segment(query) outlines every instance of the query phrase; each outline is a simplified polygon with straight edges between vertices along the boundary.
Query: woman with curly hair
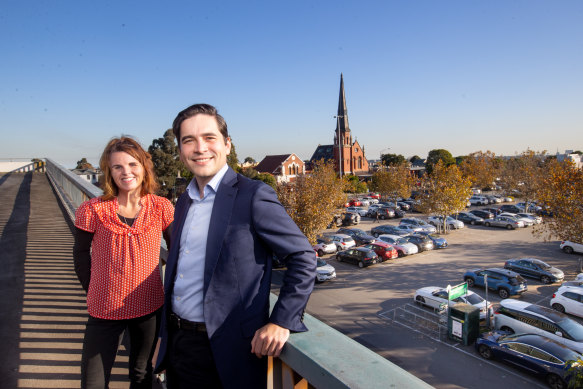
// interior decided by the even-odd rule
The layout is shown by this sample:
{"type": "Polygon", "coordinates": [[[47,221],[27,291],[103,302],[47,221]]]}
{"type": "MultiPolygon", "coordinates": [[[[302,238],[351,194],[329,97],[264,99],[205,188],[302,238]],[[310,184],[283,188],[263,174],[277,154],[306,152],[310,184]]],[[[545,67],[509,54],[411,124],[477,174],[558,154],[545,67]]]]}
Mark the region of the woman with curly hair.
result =
{"type": "Polygon", "coordinates": [[[169,246],[169,240],[174,211],[170,200],[154,195],[157,185],[150,155],[132,138],[123,136],[111,140],[104,149],[100,161],[103,195],[84,202],[76,211],[74,259],[76,273],[87,294],[87,307],[89,315],[84,337],[81,369],[82,377],[81,388],[107,388],[112,368],[123,333],[127,330],[130,342],[129,373],[132,388],[152,388],[151,358],[158,327],[158,320],[164,300],[163,289],[159,266],[160,243],[162,235],[169,246]]]}

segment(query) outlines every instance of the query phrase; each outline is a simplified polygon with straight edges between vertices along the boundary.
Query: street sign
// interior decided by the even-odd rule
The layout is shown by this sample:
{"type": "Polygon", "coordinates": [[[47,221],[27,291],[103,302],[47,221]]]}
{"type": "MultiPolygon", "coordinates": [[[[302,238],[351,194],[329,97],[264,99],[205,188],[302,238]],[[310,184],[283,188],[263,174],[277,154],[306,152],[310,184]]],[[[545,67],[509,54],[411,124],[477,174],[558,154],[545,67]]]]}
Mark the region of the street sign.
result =
{"type": "Polygon", "coordinates": [[[448,298],[449,300],[453,300],[459,297],[467,294],[467,283],[464,283],[448,288],[449,292],[448,294],[448,298]]]}

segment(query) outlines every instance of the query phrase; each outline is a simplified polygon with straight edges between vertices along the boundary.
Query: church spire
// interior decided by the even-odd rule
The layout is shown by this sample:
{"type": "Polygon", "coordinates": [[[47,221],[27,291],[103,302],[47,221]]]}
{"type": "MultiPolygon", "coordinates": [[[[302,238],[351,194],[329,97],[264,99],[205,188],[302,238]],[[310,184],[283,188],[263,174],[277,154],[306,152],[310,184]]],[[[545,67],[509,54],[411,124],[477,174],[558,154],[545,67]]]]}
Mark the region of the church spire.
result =
{"type": "Polygon", "coordinates": [[[338,118],[336,132],[338,134],[339,129],[341,133],[350,132],[349,126],[348,124],[347,107],[345,95],[344,85],[343,78],[343,74],[341,73],[340,87],[338,109],[337,116],[338,118]]]}

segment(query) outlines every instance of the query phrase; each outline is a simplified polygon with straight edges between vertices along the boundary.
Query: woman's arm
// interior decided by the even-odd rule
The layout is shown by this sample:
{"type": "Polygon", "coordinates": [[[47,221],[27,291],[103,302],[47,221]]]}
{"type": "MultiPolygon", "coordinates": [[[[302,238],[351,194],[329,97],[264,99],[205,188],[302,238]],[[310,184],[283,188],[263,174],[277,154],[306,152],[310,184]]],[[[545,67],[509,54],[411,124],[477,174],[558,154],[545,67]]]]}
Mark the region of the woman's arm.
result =
{"type": "Polygon", "coordinates": [[[84,290],[87,292],[89,287],[91,272],[91,257],[90,253],[92,240],[94,234],[78,228],[76,228],[75,241],[73,251],[74,268],[78,278],[84,290]]]}

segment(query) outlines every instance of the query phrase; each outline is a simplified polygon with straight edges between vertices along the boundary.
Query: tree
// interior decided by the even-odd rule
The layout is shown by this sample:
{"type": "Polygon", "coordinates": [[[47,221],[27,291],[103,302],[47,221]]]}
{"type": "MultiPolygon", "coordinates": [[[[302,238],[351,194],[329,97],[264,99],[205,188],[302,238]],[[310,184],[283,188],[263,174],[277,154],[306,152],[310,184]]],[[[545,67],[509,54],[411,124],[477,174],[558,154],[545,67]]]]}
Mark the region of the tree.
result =
{"type": "Polygon", "coordinates": [[[94,168],[91,163],[90,164],[84,156],[81,160],[77,161],[77,164],[76,169],[94,169],[94,168]]]}
{"type": "Polygon", "coordinates": [[[535,233],[543,236],[547,239],[554,237],[564,240],[570,240],[579,243],[583,242],[583,191],[583,170],[579,169],[569,161],[559,162],[555,160],[550,160],[546,164],[542,173],[541,182],[537,195],[537,199],[542,207],[554,217],[546,218],[544,223],[536,226],[535,233]]]}
{"type": "Polygon", "coordinates": [[[443,217],[443,230],[447,231],[446,217],[454,213],[462,211],[466,206],[467,200],[471,195],[471,183],[469,179],[464,177],[458,167],[454,164],[447,166],[440,160],[433,166],[432,174],[424,178],[422,185],[423,190],[418,198],[421,202],[420,207],[423,212],[430,213],[443,217]]]}
{"type": "Polygon", "coordinates": [[[280,200],[287,212],[312,244],[316,243],[317,234],[327,226],[338,208],[342,206],[345,200],[345,181],[337,177],[333,163],[321,161],[316,162],[311,175],[302,174],[297,176],[295,181],[277,185],[276,191],[280,200]]]}
{"type": "Polygon", "coordinates": [[[256,162],[256,160],[249,156],[244,159],[244,163],[253,164],[257,163],[256,162]]]}
{"type": "Polygon", "coordinates": [[[387,166],[394,165],[399,165],[405,162],[406,160],[404,156],[399,154],[383,154],[382,153],[381,158],[383,165],[387,166]]]}
{"type": "Polygon", "coordinates": [[[508,191],[518,191],[519,194],[527,204],[537,200],[537,193],[540,188],[546,151],[536,152],[528,149],[520,155],[509,159],[505,163],[500,175],[502,186],[508,191]]]}
{"type": "Polygon", "coordinates": [[[227,157],[227,163],[235,172],[239,172],[241,171],[241,167],[239,165],[239,160],[238,160],[236,151],[234,143],[231,140],[231,149],[230,153],[227,157]]]}
{"type": "Polygon", "coordinates": [[[276,180],[274,176],[268,173],[260,173],[256,170],[250,167],[246,168],[242,168],[241,170],[241,174],[251,179],[256,180],[262,181],[267,184],[271,186],[272,188],[276,189],[277,184],[276,180]]]}
{"type": "Polygon", "coordinates": [[[434,149],[429,152],[426,162],[426,170],[429,175],[432,173],[433,167],[438,161],[442,161],[442,162],[446,167],[455,164],[456,162],[451,153],[444,149],[434,149]]]}
{"type": "Polygon", "coordinates": [[[409,160],[409,162],[413,164],[414,163],[419,160],[421,160],[423,159],[418,156],[419,155],[416,155],[412,156],[409,160]]]}
{"type": "Polygon", "coordinates": [[[176,183],[180,172],[180,177],[191,177],[192,175],[180,161],[178,149],[172,129],[167,129],[162,138],[153,139],[151,146],[149,146],[148,151],[151,156],[158,182],[160,186],[158,193],[161,196],[171,199],[179,195],[176,190],[176,183]]]}
{"type": "Polygon", "coordinates": [[[485,152],[480,151],[469,154],[463,161],[460,166],[463,175],[471,181],[473,187],[480,188],[488,188],[492,186],[499,174],[498,167],[498,160],[495,154],[489,150],[485,152]]]}
{"type": "Polygon", "coordinates": [[[360,181],[358,177],[354,175],[350,174],[343,177],[346,181],[346,192],[353,193],[363,193],[367,191],[367,187],[365,183],[360,181]]]}
{"type": "Polygon", "coordinates": [[[399,165],[391,166],[384,170],[375,172],[372,177],[372,189],[381,193],[383,197],[396,201],[398,197],[406,198],[410,197],[412,188],[414,185],[414,180],[410,172],[408,164],[406,162],[399,165]]]}

